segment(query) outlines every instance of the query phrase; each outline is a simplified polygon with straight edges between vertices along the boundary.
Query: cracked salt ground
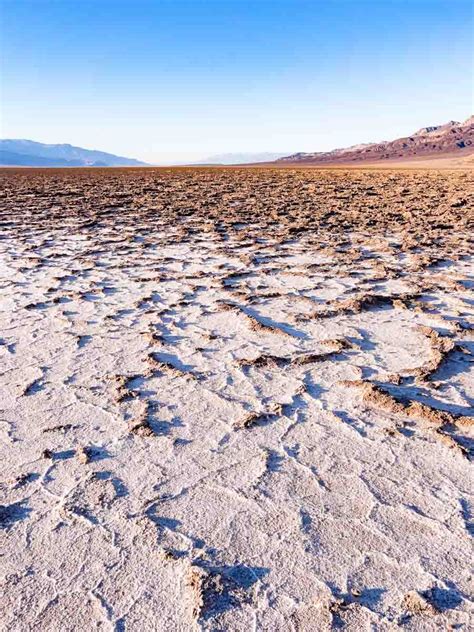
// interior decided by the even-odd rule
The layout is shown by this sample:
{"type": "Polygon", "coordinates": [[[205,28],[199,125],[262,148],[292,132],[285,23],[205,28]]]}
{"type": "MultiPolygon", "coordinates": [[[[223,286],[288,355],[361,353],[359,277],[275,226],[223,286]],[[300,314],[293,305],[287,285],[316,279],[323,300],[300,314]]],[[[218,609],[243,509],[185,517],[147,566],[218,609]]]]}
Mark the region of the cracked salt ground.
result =
{"type": "Polygon", "coordinates": [[[471,471],[473,402],[472,267],[465,215],[449,204],[461,191],[467,199],[471,174],[267,170],[81,171],[1,174],[8,194],[1,214],[9,229],[1,245],[2,298],[0,319],[2,476],[0,510],[3,579],[2,624],[5,630],[217,630],[468,630],[473,613],[471,559],[474,508],[471,471]],[[342,184],[354,193],[368,186],[392,191],[389,204],[376,215],[353,200],[329,215],[327,207],[342,184]],[[427,191],[444,191],[444,229],[429,206],[417,210],[427,191]],[[413,207],[404,193],[405,218],[393,211],[401,185],[413,191],[413,207]],[[251,192],[255,210],[230,204],[251,192]],[[76,189],[77,201],[56,194],[67,187],[76,189]],[[292,198],[293,210],[282,215],[277,208],[292,198]],[[318,183],[313,195],[301,188],[306,182],[318,183]],[[127,202],[117,194],[131,191],[127,202]]]}

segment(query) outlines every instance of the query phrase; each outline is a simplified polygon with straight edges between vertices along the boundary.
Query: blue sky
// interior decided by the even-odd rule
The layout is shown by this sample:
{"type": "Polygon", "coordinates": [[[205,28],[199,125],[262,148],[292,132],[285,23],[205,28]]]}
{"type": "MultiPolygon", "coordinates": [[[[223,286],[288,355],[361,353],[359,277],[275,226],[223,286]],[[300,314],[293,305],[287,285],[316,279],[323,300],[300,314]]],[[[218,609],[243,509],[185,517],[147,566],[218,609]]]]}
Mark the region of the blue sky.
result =
{"type": "Polygon", "coordinates": [[[0,0],[1,32],[1,136],[5,138],[27,138],[44,142],[65,142],[157,162],[192,160],[216,153],[275,151],[317,151],[362,142],[396,138],[426,125],[467,118],[473,111],[473,21],[471,0],[0,0]]]}

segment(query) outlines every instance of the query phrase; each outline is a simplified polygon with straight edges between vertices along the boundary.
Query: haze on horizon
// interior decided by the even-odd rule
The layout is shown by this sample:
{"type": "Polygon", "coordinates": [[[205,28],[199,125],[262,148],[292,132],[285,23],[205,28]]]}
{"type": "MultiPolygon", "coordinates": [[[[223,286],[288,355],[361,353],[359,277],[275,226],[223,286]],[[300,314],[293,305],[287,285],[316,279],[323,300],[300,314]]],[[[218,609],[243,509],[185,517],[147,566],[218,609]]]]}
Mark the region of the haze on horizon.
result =
{"type": "Polygon", "coordinates": [[[466,0],[320,1],[291,0],[253,1],[196,1],[104,0],[100,1],[4,0],[1,4],[1,138],[25,138],[48,143],[68,143],[157,163],[195,161],[211,155],[234,152],[273,152],[322,151],[363,142],[388,140],[409,134],[424,126],[464,119],[472,113],[472,3],[466,0]]]}

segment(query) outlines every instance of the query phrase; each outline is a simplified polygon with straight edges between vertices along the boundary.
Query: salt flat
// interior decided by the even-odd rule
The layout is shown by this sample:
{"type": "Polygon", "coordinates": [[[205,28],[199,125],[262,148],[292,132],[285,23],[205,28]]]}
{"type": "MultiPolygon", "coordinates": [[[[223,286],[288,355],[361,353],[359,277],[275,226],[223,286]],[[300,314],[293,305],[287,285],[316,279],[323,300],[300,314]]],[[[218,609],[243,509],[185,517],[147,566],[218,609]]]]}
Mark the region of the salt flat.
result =
{"type": "Polygon", "coordinates": [[[471,556],[474,519],[471,466],[474,371],[472,221],[474,175],[472,171],[263,169],[3,170],[2,199],[0,352],[1,520],[3,595],[1,617],[3,630],[229,630],[302,631],[349,630],[468,630],[473,616],[471,556]]]}

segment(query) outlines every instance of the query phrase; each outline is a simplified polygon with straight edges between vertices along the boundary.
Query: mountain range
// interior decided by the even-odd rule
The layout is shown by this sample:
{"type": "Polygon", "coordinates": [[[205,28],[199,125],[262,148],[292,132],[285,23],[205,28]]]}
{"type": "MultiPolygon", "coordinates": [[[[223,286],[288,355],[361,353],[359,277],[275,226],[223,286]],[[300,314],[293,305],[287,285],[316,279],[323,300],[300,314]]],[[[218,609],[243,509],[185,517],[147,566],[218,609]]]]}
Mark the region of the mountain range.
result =
{"type": "Polygon", "coordinates": [[[258,153],[229,153],[212,155],[194,164],[209,165],[215,164],[228,165],[234,165],[238,164],[272,162],[286,156],[286,152],[262,152],[258,153]]]}
{"type": "Polygon", "coordinates": [[[96,167],[111,166],[144,166],[146,163],[133,159],[115,155],[101,151],[85,149],[67,144],[45,144],[29,140],[17,139],[2,139],[0,143],[0,165],[17,166],[73,167],[90,166],[96,167]]]}
{"type": "Polygon", "coordinates": [[[474,115],[463,122],[451,121],[446,124],[422,128],[410,136],[405,137],[390,141],[362,144],[326,152],[298,153],[278,159],[277,163],[304,163],[313,164],[374,162],[384,160],[396,160],[451,156],[467,156],[474,153],[474,115]]]}
{"type": "MultiPolygon", "coordinates": [[[[211,156],[195,164],[254,164],[258,163],[277,164],[293,163],[302,164],[341,164],[386,161],[393,161],[439,157],[474,156],[474,115],[463,122],[451,121],[445,124],[422,128],[409,136],[390,141],[361,144],[325,152],[297,153],[286,156],[282,153],[269,152],[255,153],[233,153],[211,156]]],[[[0,165],[7,166],[72,167],[85,167],[147,166],[144,162],[100,151],[85,149],[67,144],[45,144],[29,140],[5,139],[0,141],[0,165]]]]}

